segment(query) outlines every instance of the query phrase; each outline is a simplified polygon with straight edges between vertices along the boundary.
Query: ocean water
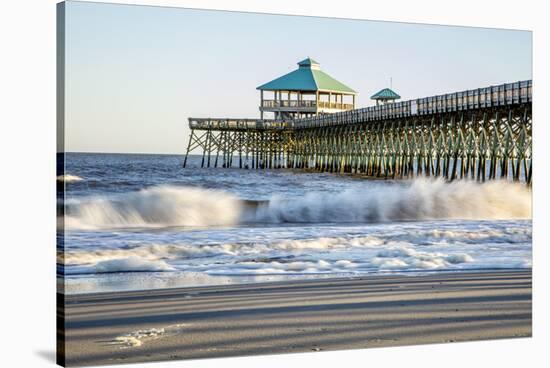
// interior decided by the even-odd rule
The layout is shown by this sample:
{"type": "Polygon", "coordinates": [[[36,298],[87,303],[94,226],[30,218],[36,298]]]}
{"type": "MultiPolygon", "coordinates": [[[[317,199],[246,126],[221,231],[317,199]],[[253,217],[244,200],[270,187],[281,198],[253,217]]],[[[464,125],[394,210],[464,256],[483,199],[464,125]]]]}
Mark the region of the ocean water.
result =
{"type": "Polygon", "coordinates": [[[523,185],[496,181],[483,184],[467,181],[447,183],[442,180],[420,179],[399,181],[373,180],[358,177],[287,170],[254,170],[200,168],[200,157],[190,156],[186,170],[182,168],[182,156],[168,155],[94,154],[68,153],[66,157],[65,182],[66,187],[64,232],[59,233],[58,242],[65,251],[58,257],[58,272],[64,275],[65,292],[73,293],[127,290],[332,277],[351,277],[375,274],[397,274],[414,275],[435,272],[531,268],[532,247],[531,191],[523,185]]]}

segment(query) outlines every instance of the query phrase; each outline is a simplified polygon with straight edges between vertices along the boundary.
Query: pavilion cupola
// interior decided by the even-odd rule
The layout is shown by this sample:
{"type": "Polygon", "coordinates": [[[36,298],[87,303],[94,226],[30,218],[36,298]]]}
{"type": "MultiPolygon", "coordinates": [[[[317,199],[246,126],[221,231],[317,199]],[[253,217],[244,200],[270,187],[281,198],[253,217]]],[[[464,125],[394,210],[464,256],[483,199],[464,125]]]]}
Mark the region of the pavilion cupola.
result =
{"type": "Polygon", "coordinates": [[[320,70],[320,64],[316,61],[308,57],[309,58],[307,58],[303,60],[298,63],[299,68],[308,68],[316,70],[320,70]]]}
{"type": "Polygon", "coordinates": [[[394,92],[392,89],[388,88],[384,88],[375,94],[371,96],[371,99],[376,101],[377,106],[381,104],[383,105],[385,104],[392,103],[401,98],[401,96],[394,92]]]}

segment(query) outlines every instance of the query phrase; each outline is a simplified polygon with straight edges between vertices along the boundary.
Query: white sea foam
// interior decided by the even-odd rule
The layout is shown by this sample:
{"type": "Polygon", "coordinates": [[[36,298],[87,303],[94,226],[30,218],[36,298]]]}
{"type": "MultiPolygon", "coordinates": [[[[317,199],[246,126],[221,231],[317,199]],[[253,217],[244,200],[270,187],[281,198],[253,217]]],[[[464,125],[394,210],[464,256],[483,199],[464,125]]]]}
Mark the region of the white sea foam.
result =
{"type": "MultiPolygon", "coordinates": [[[[530,231],[504,226],[499,230],[473,227],[471,231],[478,234],[478,239],[475,243],[461,231],[446,231],[447,236],[433,237],[433,230],[428,230],[430,225],[398,225],[415,231],[380,233],[363,236],[342,236],[301,239],[262,240],[230,243],[205,244],[189,243],[147,244],[123,248],[74,250],[66,251],[60,262],[77,267],[75,273],[103,272],[160,271],[181,270],[177,264],[195,259],[206,264],[214,263],[220,257],[235,262],[242,261],[234,268],[249,269],[268,267],[265,261],[273,257],[287,256],[301,258],[316,255],[316,259],[307,264],[301,261],[281,263],[277,261],[269,263],[270,268],[291,271],[315,269],[320,271],[338,269],[351,269],[357,267],[358,260],[370,267],[382,269],[405,267],[425,269],[450,267],[472,262],[480,254],[494,253],[498,255],[501,249],[509,252],[515,249],[522,252],[530,250],[531,235],[530,231]],[[324,259],[323,254],[345,255],[350,254],[354,258],[324,259]],[[485,232],[491,233],[490,237],[480,236],[485,232]]],[[[499,259],[494,265],[506,266],[508,261],[499,259]]]]}
{"type": "Polygon", "coordinates": [[[452,254],[445,257],[446,261],[452,264],[455,264],[472,262],[475,260],[468,254],[464,253],[458,253],[456,254],[452,254]]]}
{"type": "Polygon", "coordinates": [[[121,348],[129,348],[138,347],[142,346],[145,342],[158,339],[166,336],[178,334],[188,324],[177,324],[165,327],[145,329],[140,330],[136,331],[116,337],[112,342],[112,344],[121,346],[121,348]]]}
{"type": "Polygon", "coordinates": [[[125,272],[144,272],[149,271],[149,272],[172,271],[175,269],[169,265],[164,261],[159,259],[155,260],[149,260],[134,256],[131,256],[127,258],[106,260],[97,263],[94,268],[96,273],[125,272]]]}
{"type": "MultiPolygon", "coordinates": [[[[66,285],[66,291],[83,292],[87,283],[92,285],[92,289],[111,290],[115,284],[117,289],[140,289],[252,282],[296,278],[345,276],[378,273],[418,273],[453,270],[506,269],[522,269],[531,267],[531,221],[517,220],[484,221],[433,221],[405,222],[386,224],[311,226],[305,227],[296,232],[296,227],[249,227],[244,233],[242,228],[220,228],[207,230],[207,238],[204,230],[182,231],[178,229],[148,232],[145,240],[141,231],[128,233],[117,230],[98,248],[93,243],[77,249],[68,250],[58,261],[65,264],[65,275],[82,275],[66,285]],[[467,233],[477,233],[475,240],[467,233]],[[167,243],[150,243],[156,239],[167,243]],[[306,237],[302,239],[288,239],[296,236],[306,237]]],[[[68,236],[91,237],[95,240],[95,233],[81,232],[68,236]]]]}
{"type": "Polygon", "coordinates": [[[65,174],[63,175],[57,176],[57,181],[62,182],[72,182],[83,181],[84,179],[78,176],[69,174],[65,174]]]}
{"type": "Polygon", "coordinates": [[[452,265],[457,265],[463,263],[474,262],[473,257],[465,253],[452,253],[448,254],[440,252],[431,252],[419,251],[411,247],[394,247],[377,252],[375,260],[374,258],[373,263],[381,269],[411,268],[412,269],[429,269],[448,268],[452,265]]]}
{"type": "MultiPolygon", "coordinates": [[[[365,223],[410,220],[453,219],[531,219],[531,191],[523,185],[500,181],[493,181],[482,184],[468,181],[456,181],[448,184],[442,180],[417,179],[411,181],[384,185],[374,184],[367,185],[361,190],[354,189],[332,194],[313,192],[299,198],[286,198],[276,195],[268,201],[259,203],[255,206],[247,204],[234,195],[223,191],[202,189],[190,187],[160,186],[124,194],[67,201],[68,212],[66,226],[70,229],[92,229],[127,227],[202,226],[233,225],[243,223],[365,223]]],[[[448,236],[434,231],[434,236],[448,236]]]]}
{"type": "Polygon", "coordinates": [[[296,198],[273,197],[268,201],[252,204],[226,192],[186,187],[160,186],[125,194],[81,199],[68,202],[68,224],[70,229],[101,229],[105,236],[98,246],[96,232],[70,231],[66,234],[68,242],[75,240],[83,246],[67,249],[60,259],[69,275],[102,273],[105,278],[128,272],[163,272],[162,278],[184,278],[194,274],[214,277],[203,283],[231,282],[233,277],[277,277],[289,275],[326,275],[501,268],[530,268],[532,230],[529,222],[531,207],[531,191],[524,186],[501,182],[476,183],[472,182],[445,183],[439,180],[415,180],[406,182],[376,184],[367,182],[363,189],[330,194],[315,192],[296,198]],[[121,231],[116,227],[142,227],[238,225],[249,223],[256,225],[243,227],[224,226],[205,229],[164,229],[160,231],[121,231]],[[311,224],[307,226],[284,225],[302,222],[311,224]]]}
{"type": "MultiPolygon", "coordinates": [[[[316,273],[326,273],[357,272],[364,269],[375,270],[404,269],[435,269],[448,268],[475,261],[470,254],[462,252],[452,252],[448,253],[420,251],[413,249],[410,243],[409,246],[401,245],[394,245],[388,250],[377,250],[378,246],[365,246],[357,259],[312,259],[293,261],[266,260],[246,257],[251,256],[265,255],[277,248],[267,245],[257,247],[260,249],[245,248],[235,252],[233,257],[234,261],[221,264],[200,262],[198,266],[187,266],[187,268],[198,272],[208,272],[231,275],[246,274],[316,273]]],[[[176,267],[171,266],[169,262],[173,262],[177,265],[181,258],[181,253],[176,250],[182,246],[169,245],[171,246],[145,246],[126,251],[132,257],[104,260],[109,257],[119,257],[126,254],[122,251],[87,252],[71,253],[67,254],[66,260],[72,262],[85,261],[93,266],[85,266],[77,269],[78,273],[103,273],[148,271],[152,272],[161,271],[182,271],[176,267]]],[[[316,257],[324,257],[322,253],[316,257]]],[[[342,257],[346,254],[343,249],[342,257]]],[[[506,264],[501,262],[502,267],[506,264]]]]}
{"type": "MultiPolygon", "coordinates": [[[[151,273],[147,272],[133,273],[95,273],[94,268],[88,268],[76,273],[80,277],[71,277],[72,273],[67,273],[65,279],[61,281],[64,285],[64,290],[66,294],[85,293],[91,293],[99,291],[111,292],[112,291],[117,292],[125,290],[145,290],[199,286],[226,285],[234,282],[234,278],[226,276],[213,275],[203,272],[173,272],[151,273]]],[[[190,292],[184,295],[184,298],[190,299],[194,297],[194,293],[190,292]]]]}

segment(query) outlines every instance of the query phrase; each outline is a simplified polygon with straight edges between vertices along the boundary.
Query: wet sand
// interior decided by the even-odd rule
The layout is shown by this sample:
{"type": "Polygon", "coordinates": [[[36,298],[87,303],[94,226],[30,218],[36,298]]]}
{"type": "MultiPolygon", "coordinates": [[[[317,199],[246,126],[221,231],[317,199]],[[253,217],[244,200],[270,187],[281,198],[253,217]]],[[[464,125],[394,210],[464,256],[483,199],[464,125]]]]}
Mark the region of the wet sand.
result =
{"type": "Polygon", "coordinates": [[[66,362],[67,366],[108,364],[263,354],[290,353],[434,343],[440,343],[531,336],[531,280],[531,270],[460,273],[440,273],[427,276],[396,276],[269,283],[76,295],[66,296],[66,362]]]}

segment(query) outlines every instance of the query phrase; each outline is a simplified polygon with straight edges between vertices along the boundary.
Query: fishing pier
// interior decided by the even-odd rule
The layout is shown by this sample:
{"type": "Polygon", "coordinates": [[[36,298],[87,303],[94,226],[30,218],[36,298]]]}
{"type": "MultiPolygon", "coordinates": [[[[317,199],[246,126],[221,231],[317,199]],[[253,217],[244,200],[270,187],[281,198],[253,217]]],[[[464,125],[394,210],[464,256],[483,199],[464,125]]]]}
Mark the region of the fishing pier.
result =
{"type": "Polygon", "coordinates": [[[237,167],[245,169],[307,169],[321,172],[346,173],[382,178],[410,178],[416,176],[442,177],[448,180],[469,179],[480,181],[503,179],[523,182],[530,185],[532,180],[532,80],[522,81],[405,101],[397,101],[401,97],[389,88],[384,89],[371,97],[377,106],[355,108],[356,92],[322,71],[318,62],[308,58],[298,63],[298,69],[257,88],[260,92],[260,119],[216,118],[189,118],[190,136],[183,166],[187,166],[189,153],[198,149],[202,154],[201,167],[237,167]]]}

